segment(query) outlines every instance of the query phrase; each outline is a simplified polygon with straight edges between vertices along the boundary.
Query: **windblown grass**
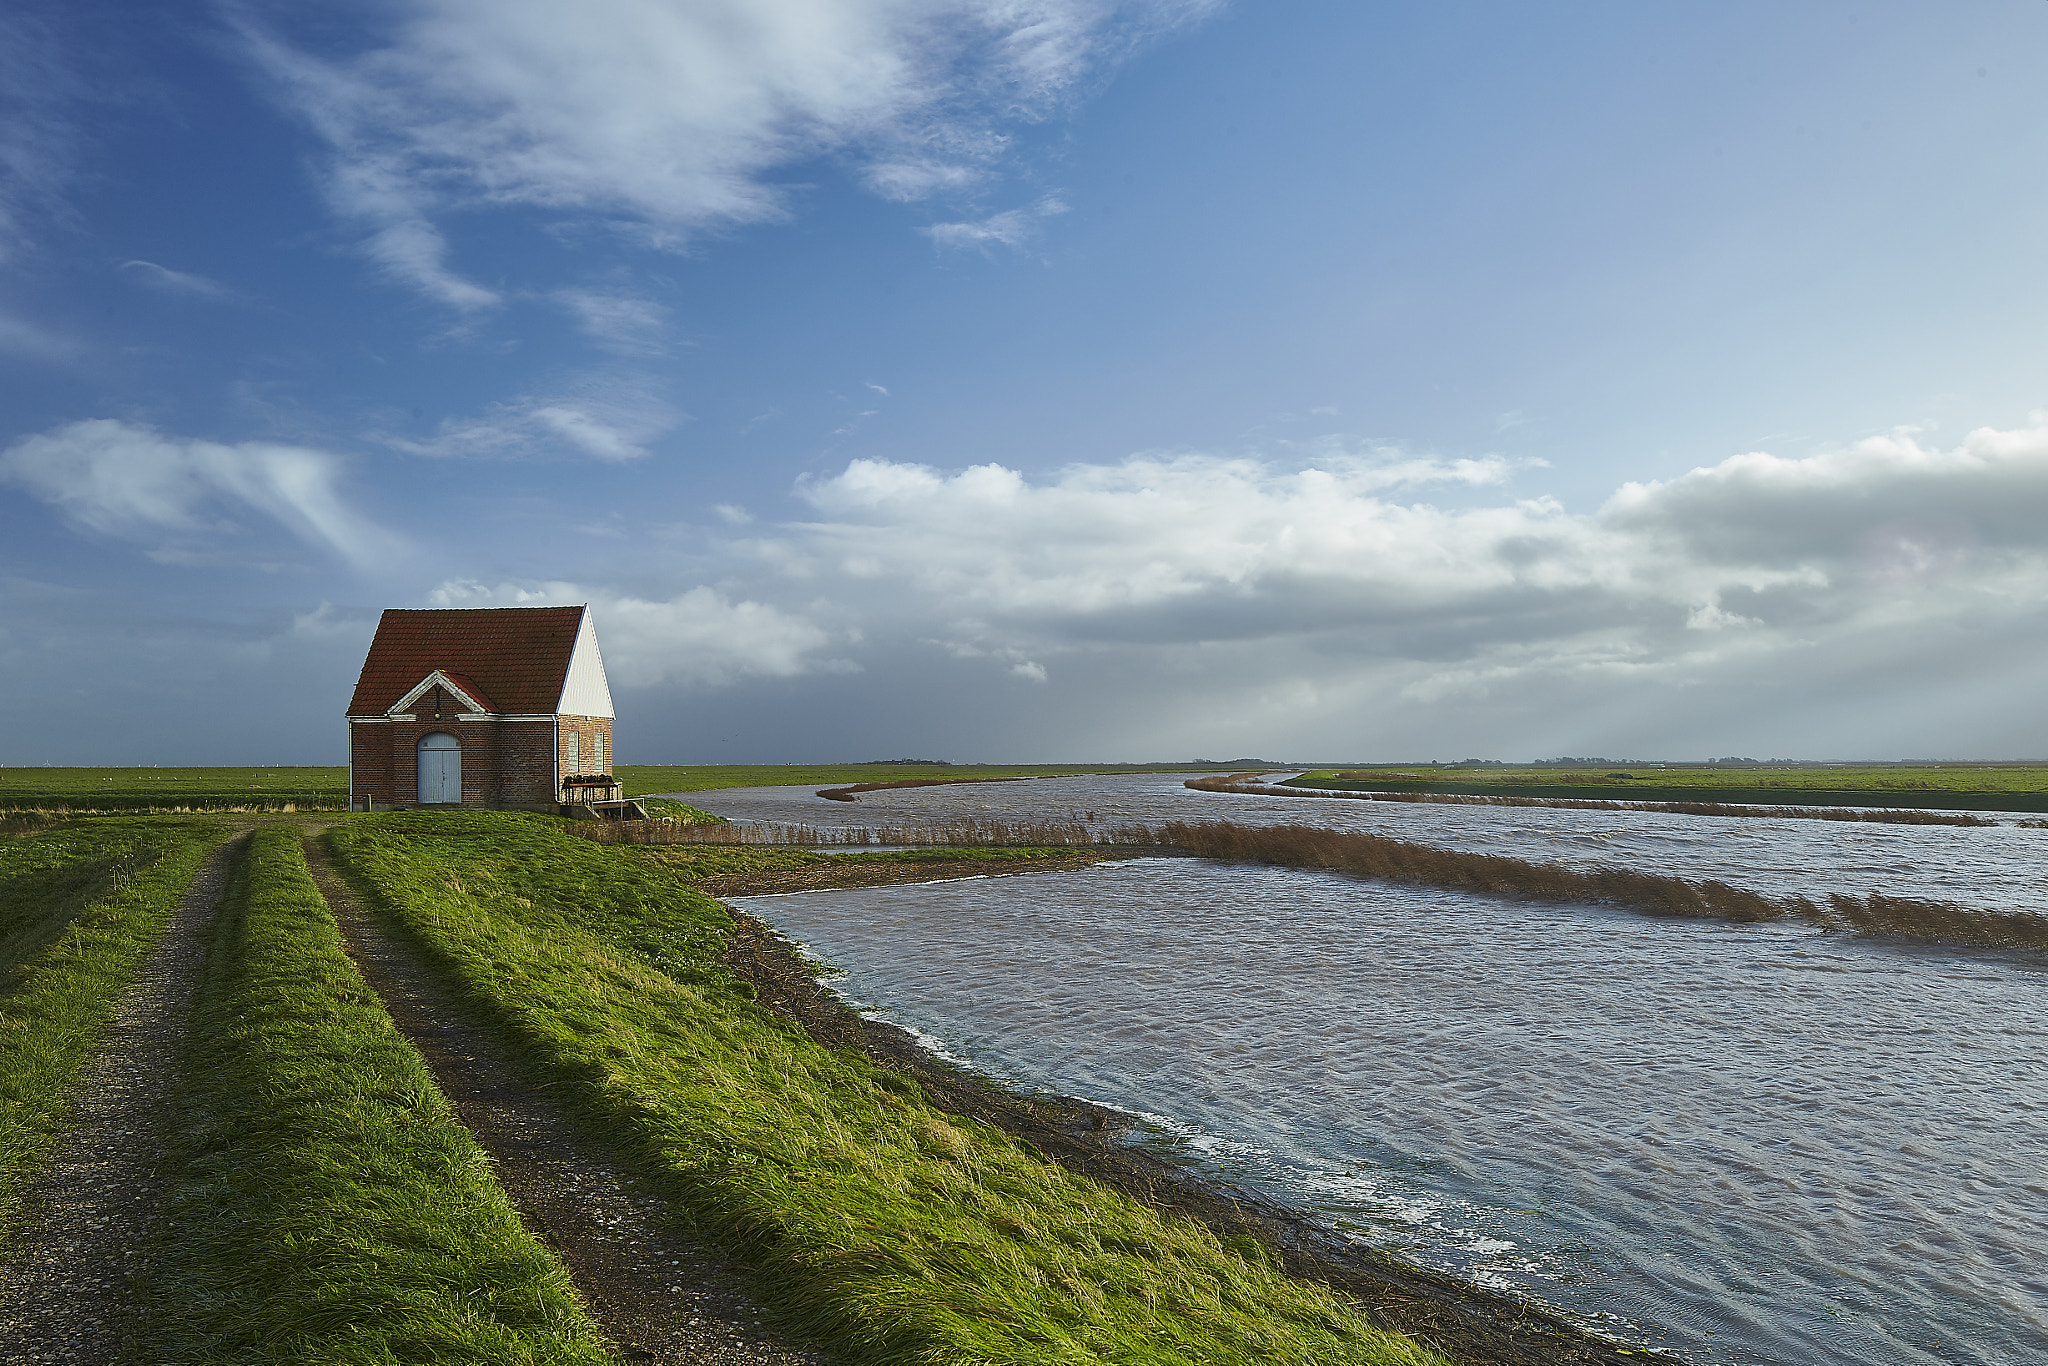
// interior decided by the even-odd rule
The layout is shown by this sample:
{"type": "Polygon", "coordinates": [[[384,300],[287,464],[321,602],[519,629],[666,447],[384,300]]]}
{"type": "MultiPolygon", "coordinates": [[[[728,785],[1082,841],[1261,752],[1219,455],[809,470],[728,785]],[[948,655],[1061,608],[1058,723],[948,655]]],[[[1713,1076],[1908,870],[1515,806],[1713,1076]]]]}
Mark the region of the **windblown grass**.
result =
{"type": "Polygon", "coordinates": [[[1623,801],[1583,798],[1508,796],[1416,791],[1333,790],[1258,783],[1243,774],[1187,780],[1182,786],[1194,790],[1255,795],[1454,805],[1481,805],[1590,810],[1637,811],[1717,817],[1764,817],[1897,824],[1996,827],[2000,821],[1959,813],[1903,808],[1806,807],[1746,805],[1696,801],[1623,801]]]}
{"type": "Polygon", "coordinates": [[[226,831],[205,822],[121,819],[66,825],[0,843],[0,1254],[6,1250],[5,1230],[26,1177],[47,1153],[62,1123],[65,1094],[106,1029],[117,1001],[188,884],[226,831]]]}
{"type": "Polygon", "coordinates": [[[337,927],[307,871],[296,827],[273,826],[257,831],[212,935],[185,1059],[175,1135],[175,1176],[167,1207],[170,1228],[145,1289],[148,1358],[158,1363],[352,1363],[399,1366],[422,1362],[599,1364],[611,1360],[560,1263],[524,1229],[479,1148],[343,950],[337,927]]]}
{"type": "Polygon", "coordinates": [[[1371,1327],[1356,1309],[1324,1288],[1290,1281],[1261,1256],[1230,1251],[1203,1227],[1164,1216],[1042,1160],[999,1130],[931,1108],[916,1085],[851,1053],[831,1051],[749,1001],[721,959],[734,927],[726,908],[688,888],[651,853],[569,837],[556,822],[510,816],[397,816],[356,818],[327,837],[367,894],[422,943],[447,974],[660,1184],[684,1213],[756,1268],[788,1329],[832,1344],[849,1362],[988,1363],[1436,1363],[1441,1357],[1371,1327]]]}

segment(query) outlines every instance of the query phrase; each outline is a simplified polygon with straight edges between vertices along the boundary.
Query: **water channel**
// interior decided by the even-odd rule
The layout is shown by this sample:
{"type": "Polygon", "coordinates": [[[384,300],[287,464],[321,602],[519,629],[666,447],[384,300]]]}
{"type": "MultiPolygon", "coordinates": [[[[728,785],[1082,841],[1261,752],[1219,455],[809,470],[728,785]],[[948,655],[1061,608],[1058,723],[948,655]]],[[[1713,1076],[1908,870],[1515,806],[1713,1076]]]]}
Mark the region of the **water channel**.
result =
{"type": "MultiPolygon", "coordinates": [[[[2048,959],[1857,940],[1796,925],[1653,921],[1608,908],[1535,906],[1290,870],[1149,857],[1068,873],[754,899],[744,904],[839,970],[846,995],[993,1075],[1118,1106],[1148,1120],[1148,1141],[1317,1214],[1356,1237],[1487,1283],[1516,1287],[1622,1336],[1670,1348],[1697,1362],[2040,1363],[2048,1346],[2048,959]]],[[[1197,793],[1154,775],[885,791],[834,804],[795,788],[693,794],[691,801],[738,819],[881,825],[973,815],[1018,819],[1306,821],[1524,857],[1609,862],[1784,891],[1886,891],[2012,909],[2048,906],[2042,863],[2048,832],[1288,799],[1197,793]]]]}

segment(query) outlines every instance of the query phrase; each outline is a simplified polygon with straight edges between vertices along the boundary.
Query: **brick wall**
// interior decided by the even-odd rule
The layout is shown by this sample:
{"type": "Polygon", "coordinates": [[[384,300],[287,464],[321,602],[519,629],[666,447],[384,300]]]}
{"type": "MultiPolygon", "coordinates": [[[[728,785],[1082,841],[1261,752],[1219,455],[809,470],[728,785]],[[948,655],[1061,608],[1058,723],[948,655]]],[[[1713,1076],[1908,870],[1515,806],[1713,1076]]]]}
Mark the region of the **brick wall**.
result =
{"type": "Polygon", "coordinates": [[[558,780],[574,774],[611,773],[613,766],[611,735],[612,718],[562,715],[558,720],[560,736],[557,757],[558,780]],[[597,741],[601,738],[603,742],[601,763],[598,758],[597,741]],[[574,756],[572,760],[572,736],[574,756]]]}
{"type": "Polygon", "coordinates": [[[445,691],[437,688],[414,703],[411,721],[351,722],[352,801],[359,803],[367,796],[381,806],[414,806],[418,796],[418,743],[437,731],[453,735],[461,745],[462,803],[464,807],[551,809],[556,801],[559,775],[551,757],[554,728],[550,721],[524,722],[462,720],[466,712],[445,691]]]}

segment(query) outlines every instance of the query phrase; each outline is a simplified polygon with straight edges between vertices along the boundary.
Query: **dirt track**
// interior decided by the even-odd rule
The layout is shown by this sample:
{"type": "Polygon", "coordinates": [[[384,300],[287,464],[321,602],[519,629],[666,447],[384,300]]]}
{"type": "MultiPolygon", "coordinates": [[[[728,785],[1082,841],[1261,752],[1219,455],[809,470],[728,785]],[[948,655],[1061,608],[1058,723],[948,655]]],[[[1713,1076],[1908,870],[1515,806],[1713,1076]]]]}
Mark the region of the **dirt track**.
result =
{"type": "Polygon", "coordinates": [[[87,1064],[70,1094],[71,1122],[23,1202],[18,1255],[0,1264],[0,1336],[9,1366],[103,1366],[116,1360],[137,1323],[132,1284],[141,1250],[154,1229],[164,1178],[157,1166],[184,1033],[204,956],[205,930],[217,910],[231,870],[245,848],[246,835],[223,844],[197,874],[125,995],[97,1055],[87,1064]]]}

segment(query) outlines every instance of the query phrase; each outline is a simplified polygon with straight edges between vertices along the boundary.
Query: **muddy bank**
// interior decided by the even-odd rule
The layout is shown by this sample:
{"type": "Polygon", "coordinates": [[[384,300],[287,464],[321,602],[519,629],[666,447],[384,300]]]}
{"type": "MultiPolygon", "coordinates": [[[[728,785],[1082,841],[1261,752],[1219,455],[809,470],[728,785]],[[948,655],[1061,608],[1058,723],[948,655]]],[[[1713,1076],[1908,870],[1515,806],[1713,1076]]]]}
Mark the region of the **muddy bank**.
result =
{"type": "MultiPolygon", "coordinates": [[[[1325,1282],[1360,1302],[1378,1322],[1413,1336],[1467,1366],[1629,1366],[1646,1361],[1674,1366],[1678,1357],[1600,1339],[1544,1308],[1373,1251],[1351,1248],[1301,1213],[1243,1192],[1226,1191],[1167,1161],[1122,1145],[1119,1139],[1132,1125],[1129,1115],[1073,1098],[1014,1093],[935,1058],[901,1028],[862,1018],[820,983],[793,947],[766,924],[735,910],[736,932],[725,962],[755,989],[760,1004],[799,1023],[822,1045],[860,1049],[877,1065],[915,1078],[939,1108],[991,1124],[1034,1146],[1048,1158],[1158,1208],[1202,1221],[1225,1240],[1250,1238],[1272,1251],[1293,1275],[1325,1282]]],[[[757,876],[744,879],[748,893],[768,891],[757,876]]],[[[931,880],[931,865],[925,864],[913,880],[931,880]]]]}
{"type": "Polygon", "coordinates": [[[761,870],[693,879],[691,885],[713,897],[770,895],[809,891],[846,889],[1079,869],[1112,857],[1127,857],[1122,851],[1076,850],[1022,860],[957,859],[896,861],[836,858],[825,864],[786,869],[761,870]]]}

